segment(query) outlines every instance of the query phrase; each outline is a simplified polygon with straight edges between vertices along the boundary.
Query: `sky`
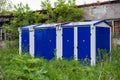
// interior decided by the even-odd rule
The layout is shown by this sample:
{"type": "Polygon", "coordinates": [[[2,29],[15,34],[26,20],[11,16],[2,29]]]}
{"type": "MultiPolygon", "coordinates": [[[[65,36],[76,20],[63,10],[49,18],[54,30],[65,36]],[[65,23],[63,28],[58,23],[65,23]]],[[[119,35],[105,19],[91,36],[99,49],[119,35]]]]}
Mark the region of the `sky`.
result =
{"type": "MultiPolygon", "coordinates": [[[[11,0],[14,5],[18,4],[18,3],[22,2],[23,5],[28,4],[32,11],[33,10],[41,10],[41,9],[40,5],[42,0],[11,0]]],[[[102,2],[105,1],[111,1],[109,0],[76,0],[76,5],[81,5],[85,3],[87,4],[90,3],[94,3],[98,1],[102,2]]],[[[50,0],[52,5],[53,5],[55,1],[58,1],[56,0],[50,0]]]]}

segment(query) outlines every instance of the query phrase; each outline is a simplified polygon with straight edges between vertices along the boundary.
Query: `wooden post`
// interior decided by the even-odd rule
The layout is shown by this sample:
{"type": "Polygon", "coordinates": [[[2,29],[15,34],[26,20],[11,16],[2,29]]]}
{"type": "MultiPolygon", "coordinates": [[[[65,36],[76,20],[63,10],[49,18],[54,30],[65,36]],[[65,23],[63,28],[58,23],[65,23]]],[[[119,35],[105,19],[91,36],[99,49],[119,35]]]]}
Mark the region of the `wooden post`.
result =
{"type": "Polygon", "coordinates": [[[112,28],[113,36],[115,32],[113,31],[115,31],[114,28],[114,20],[112,20],[112,28]]]}
{"type": "Polygon", "coordinates": [[[4,29],[4,40],[6,40],[6,31],[4,29]]]}
{"type": "Polygon", "coordinates": [[[0,27],[0,40],[2,40],[2,27],[0,27]]]}

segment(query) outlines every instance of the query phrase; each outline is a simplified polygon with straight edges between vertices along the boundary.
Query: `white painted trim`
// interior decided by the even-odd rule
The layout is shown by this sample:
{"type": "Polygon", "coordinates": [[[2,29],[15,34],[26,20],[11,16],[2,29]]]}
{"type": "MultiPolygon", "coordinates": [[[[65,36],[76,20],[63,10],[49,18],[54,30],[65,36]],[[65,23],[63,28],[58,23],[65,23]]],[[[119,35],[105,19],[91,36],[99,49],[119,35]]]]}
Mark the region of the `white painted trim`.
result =
{"type": "Polygon", "coordinates": [[[62,59],[62,29],[59,25],[57,28],[56,26],[56,56],[58,60],[59,58],[62,59]]]}
{"type": "Polygon", "coordinates": [[[19,54],[23,53],[22,52],[22,41],[21,38],[22,40],[21,35],[22,32],[20,28],[18,28],[19,34],[19,54]]]}
{"type": "Polygon", "coordinates": [[[75,60],[78,60],[78,47],[77,49],[78,43],[78,37],[77,33],[78,31],[78,27],[74,27],[74,54],[75,60]]]}
{"type": "MultiPolygon", "coordinates": [[[[112,39],[111,30],[111,26],[110,29],[110,53],[111,53],[111,49],[112,39]]],[[[111,54],[110,55],[110,63],[111,61],[111,54]]],[[[114,27],[114,26],[113,25],[113,27],[114,27]]]]}
{"type": "Polygon", "coordinates": [[[29,46],[30,52],[29,52],[32,57],[34,57],[34,29],[33,28],[29,28],[29,46]]]}
{"type": "Polygon", "coordinates": [[[92,24],[90,29],[91,31],[91,48],[90,46],[91,50],[91,54],[90,52],[91,58],[91,66],[94,66],[96,63],[96,26],[95,28],[92,24]]]}
{"type": "Polygon", "coordinates": [[[110,53],[111,51],[111,45],[112,41],[111,43],[112,38],[111,31],[111,26],[110,29],[110,53]]]}

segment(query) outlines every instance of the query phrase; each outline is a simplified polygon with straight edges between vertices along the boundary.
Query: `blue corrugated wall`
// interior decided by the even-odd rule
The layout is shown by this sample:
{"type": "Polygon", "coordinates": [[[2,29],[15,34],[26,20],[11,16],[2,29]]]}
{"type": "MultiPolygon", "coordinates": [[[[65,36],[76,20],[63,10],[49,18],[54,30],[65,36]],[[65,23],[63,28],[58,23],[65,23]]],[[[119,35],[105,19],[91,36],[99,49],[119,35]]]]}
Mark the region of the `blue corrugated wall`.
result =
{"type": "Polygon", "coordinates": [[[56,29],[50,28],[51,29],[48,28],[46,29],[36,29],[35,32],[35,56],[38,57],[42,57],[48,60],[52,59],[54,56],[54,51],[56,48],[56,29]]]}
{"type": "Polygon", "coordinates": [[[63,55],[61,56],[65,59],[69,59],[68,60],[73,58],[74,56],[74,28],[63,28],[63,32],[62,30],[63,34],[62,36],[63,44],[62,42],[63,47],[62,45],[63,52],[62,50],[63,55]]]}
{"type": "Polygon", "coordinates": [[[87,27],[78,27],[78,59],[81,60],[85,59],[86,58],[90,59],[90,40],[91,42],[90,37],[90,26],[85,26],[87,27]]]}
{"type": "Polygon", "coordinates": [[[96,57],[98,54],[98,50],[102,50],[100,49],[105,50],[108,52],[110,51],[110,28],[100,27],[96,27],[96,57]]]}
{"type": "Polygon", "coordinates": [[[21,38],[22,44],[22,53],[29,53],[29,30],[28,29],[25,29],[21,30],[21,37],[22,39],[21,38]]]}

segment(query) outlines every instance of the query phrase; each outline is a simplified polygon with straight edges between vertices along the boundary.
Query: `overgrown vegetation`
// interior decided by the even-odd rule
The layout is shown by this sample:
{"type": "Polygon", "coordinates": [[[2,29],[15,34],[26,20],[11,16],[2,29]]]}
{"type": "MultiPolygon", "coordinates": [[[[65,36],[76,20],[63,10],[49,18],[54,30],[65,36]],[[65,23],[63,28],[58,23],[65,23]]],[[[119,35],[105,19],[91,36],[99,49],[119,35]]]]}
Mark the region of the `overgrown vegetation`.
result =
{"type": "Polygon", "coordinates": [[[77,7],[75,4],[75,0],[59,0],[55,2],[53,6],[51,5],[50,0],[42,0],[41,5],[42,9],[45,10],[46,10],[47,15],[46,13],[47,21],[48,23],[55,22],[59,23],[64,22],[73,21],[71,22],[75,21],[79,21],[82,20],[83,10],[82,9],[77,7]],[[54,9],[53,7],[54,5],[54,9]]]}
{"type": "Polygon", "coordinates": [[[45,17],[42,13],[38,12],[34,12],[30,10],[29,6],[26,4],[27,5],[23,5],[22,3],[18,3],[20,4],[14,6],[14,10],[13,13],[14,19],[10,21],[10,23],[9,24],[5,24],[3,25],[4,29],[5,30],[7,34],[6,35],[11,39],[9,40],[13,40],[18,39],[18,33],[19,35],[18,31],[18,27],[26,26],[27,25],[31,25],[40,24],[45,17]]]}
{"type": "Polygon", "coordinates": [[[1,14],[5,14],[10,13],[10,11],[12,7],[12,5],[11,0],[7,1],[9,0],[0,0],[0,16],[1,14]]]}
{"type": "Polygon", "coordinates": [[[4,49],[0,48],[0,80],[119,80],[120,78],[120,63],[119,65],[120,59],[120,46],[115,47],[117,48],[112,49],[111,53],[111,61],[107,59],[99,63],[95,66],[85,66],[80,63],[80,62],[73,60],[69,61],[63,60],[56,60],[54,59],[50,61],[45,60],[41,58],[32,58],[29,54],[25,53],[27,54],[18,55],[18,49],[15,48],[11,49],[10,48],[4,49]]]}

